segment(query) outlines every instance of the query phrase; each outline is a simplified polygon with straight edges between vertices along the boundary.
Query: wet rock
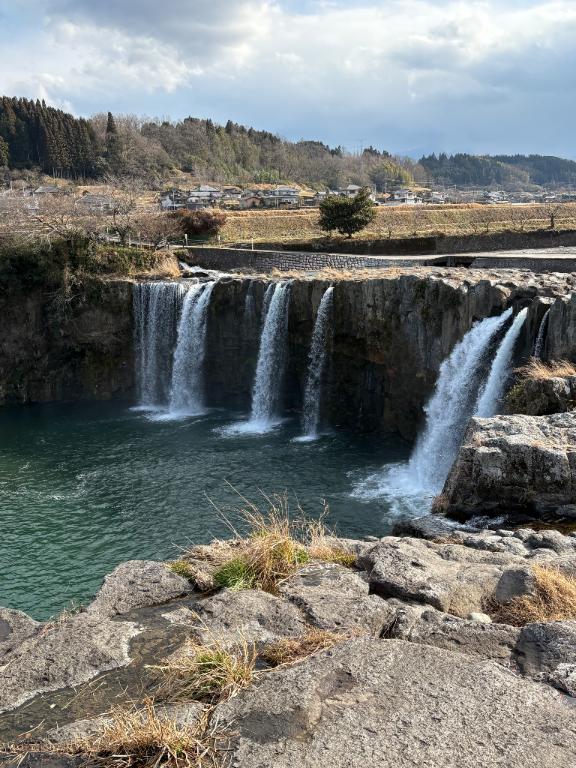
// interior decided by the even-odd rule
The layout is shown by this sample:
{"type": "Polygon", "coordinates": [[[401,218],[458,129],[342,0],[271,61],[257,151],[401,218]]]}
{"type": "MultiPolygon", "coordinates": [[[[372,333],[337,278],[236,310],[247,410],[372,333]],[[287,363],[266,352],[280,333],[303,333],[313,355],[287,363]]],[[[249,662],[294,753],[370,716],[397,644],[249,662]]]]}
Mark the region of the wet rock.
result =
{"type": "Polygon", "coordinates": [[[360,563],[367,571],[372,589],[385,597],[394,597],[404,600],[428,604],[442,611],[462,616],[482,609],[485,598],[492,594],[504,570],[516,565],[523,565],[523,560],[513,555],[476,550],[456,544],[437,543],[419,539],[387,537],[360,559],[360,563]]]}
{"type": "Polygon", "coordinates": [[[281,585],[280,594],[299,607],[303,612],[308,623],[317,628],[328,630],[357,630],[379,635],[390,617],[391,609],[383,599],[378,596],[369,594],[369,584],[365,575],[339,565],[329,564],[317,564],[304,568],[281,585]]]}
{"type": "Polygon", "coordinates": [[[387,630],[386,637],[422,644],[509,664],[520,633],[520,629],[506,625],[493,623],[485,614],[478,614],[482,619],[461,619],[432,609],[413,606],[397,607],[395,618],[387,630]]]}
{"type": "Polygon", "coordinates": [[[91,679],[100,673],[130,663],[129,642],[140,630],[133,622],[111,621],[100,615],[89,613],[81,613],[67,620],[43,626],[41,631],[21,643],[17,651],[12,653],[7,664],[0,668],[0,712],[17,707],[37,694],[77,685],[91,679]]]}
{"type": "Polygon", "coordinates": [[[350,641],[311,657],[303,663],[267,674],[255,688],[248,689],[217,709],[222,725],[230,724],[239,734],[232,741],[231,765],[235,768],[365,768],[431,766],[462,768],[480,765],[484,768],[572,768],[574,761],[574,739],[576,735],[576,714],[553,690],[522,679],[495,664],[424,645],[368,638],[350,641]]]}
{"type": "Polygon", "coordinates": [[[105,578],[103,585],[88,608],[89,612],[105,616],[122,615],[135,609],[163,603],[186,594],[192,590],[192,586],[188,580],[170,570],[166,564],[160,562],[132,560],[121,564],[105,578]]]}
{"type": "Polygon", "coordinates": [[[517,644],[519,663],[523,673],[537,679],[546,681],[564,690],[576,697],[576,621],[558,622],[536,623],[526,625],[521,629],[517,644]]]}
{"type": "Polygon", "coordinates": [[[262,643],[274,641],[282,637],[296,637],[304,633],[306,626],[303,616],[295,606],[281,598],[259,590],[247,590],[235,591],[226,589],[216,595],[198,603],[197,609],[198,615],[194,633],[200,642],[207,643],[217,640],[225,645],[238,643],[239,634],[248,642],[262,643]]]}
{"type": "Polygon", "coordinates": [[[460,450],[443,490],[443,508],[446,513],[466,516],[520,512],[537,517],[554,513],[561,506],[574,504],[576,500],[576,414],[556,414],[549,416],[498,416],[488,419],[472,419],[460,450]]]}
{"type": "Polygon", "coordinates": [[[32,636],[38,631],[40,624],[24,613],[16,610],[0,607],[0,665],[6,663],[6,659],[11,652],[17,650],[22,641],[32,636]]]}

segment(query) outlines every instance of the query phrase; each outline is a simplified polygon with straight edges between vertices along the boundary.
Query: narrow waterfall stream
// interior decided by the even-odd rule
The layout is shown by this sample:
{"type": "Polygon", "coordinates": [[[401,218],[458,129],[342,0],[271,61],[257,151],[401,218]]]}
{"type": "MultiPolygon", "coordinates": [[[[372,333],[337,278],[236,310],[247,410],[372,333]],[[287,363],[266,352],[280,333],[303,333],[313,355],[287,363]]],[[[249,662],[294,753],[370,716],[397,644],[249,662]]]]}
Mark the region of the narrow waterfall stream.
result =
{"type": "Polygon", "coordinates": [[[533,349],[533,358],[542,359],[542,356],[548,328],[550,309],[547,309],[542,319],[533,349]]]}
{"type": "Polygon", "coordinates": [[[191,280],[184,282],[154,282],[137,284],[134,288],[134,303],[138,408],[158,413],[158,418],[176,418],[198,414],[204,412],[203,369],[206,342],[207,312],[212,292],[216,281],[205,283],[191,280]]]}
{"type": "Polygon", "coordinates": [[[175,331],[182,301],[188,286],[179,282],[135,283],[133,291],[137,381],[139,407],[152,410],[160,408],[164,405],[169,394],[170,384],[171,361],[175,340],[175,331]]]}
{"type": "Polygon", "coordinates": [[[480,376],[493,339],[512,315],[512,310],[508,309],[499,316],[487,318],[475,324],[455,347],[441,365],[435,390],[425,410],[426,424],[408,463],[389,467],[382,472],[369,477],[355,488],[354,497],[367,499],[382,497],[395,503],[397,513],[422,511],[433,496],[440,492],[455,458],[474,408],[480,384],[480,376]]]}
{"type": "Polygon", "coordinates": [[[185,295],[178,331],[178,338],[175,350],[170,393],[169,412],[174,417],[202,414],[205,410],[203,379],[203,367],[206,351],[207,311],[212,293],[216,281],[192,286],[185,295]]]}
{"type": "Polygon", "coordinates": [[[496,414],[505,391],[506,383],[509,377],[515,344],[520,334],[529,310],[525,308],[518,313],[503,339],[494,358],[488,378],[480,391],[474,415],[481,417],[490,417],[496,414]]]}
{"type": "Polygon", "coordinates": [[[303,407],[303,417],[304,435],[302,439],[311,440],[317,439],[320,425],[323,377],[325,372],[328,350],[328,340],[333,299],[333,287],[329,287],[323,294],[318,310],[313,330],[308,361],[308,368],[303,407]]]}
{"type": "Polygon", "coordinates": [[[250,419],[245,431],[266,432],[278,422],[280,401],[287,359],[288,312],[290,293],[290,282],[280,282],[267,289],[265,300],[266,313],[263,325],[252,397],[252,406],[250,419]]]}

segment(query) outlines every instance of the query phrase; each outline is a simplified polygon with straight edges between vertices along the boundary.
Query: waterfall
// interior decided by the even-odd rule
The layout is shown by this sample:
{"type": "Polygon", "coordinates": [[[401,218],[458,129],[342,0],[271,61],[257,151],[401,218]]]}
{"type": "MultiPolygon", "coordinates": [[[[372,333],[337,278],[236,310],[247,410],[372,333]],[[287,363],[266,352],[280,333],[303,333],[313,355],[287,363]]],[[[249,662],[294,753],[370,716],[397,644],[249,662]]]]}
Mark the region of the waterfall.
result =
{"type": "Polygon", "coordinates": [[[352,496],[362,499],[385,498],[389,501],[391,514],[422,514],[429,509],[430,498],[441,491],[462,441],[469,419],[473,412],[481,374],[495,336],[513,314],[510,308],[497,317],[487,318],[473,325],[441,365],[435,390],[425,409],[426,424],[408,463],[394,465],[381,472],[372,475],[356,485],[352,496]]]}
{"type": "Polygon", "coordinates": [[[528,309],[526,308],[519,312],[503,339],[494,358],[488,378],[479,395],[475,412],[475,416],[490,417],[495,414],[502,399],[509,374],[515,345],[527,317],[528,309]]]}
{"type": "Polygon", "coordinates": [[[418,487],[436,492],[441,490],[458,450],[471,414],[478,389],[478,379],[485,356],[492,340],[512,314],[511,309],[496,317],[487,318],[474,325],[454,348],[451,354],[441,365],[435,391],[426,408],[426,427],[409,463],[409,472],[417,482],[418,487]]]}
{"type": "Polygon", "coordinates": [[[289,307],[290,282],[280,282],[269,286],[266,292],[264,306],[266,311],[262,329],[252,400],[252,410],[249,424],[256,431],[266,431],[272,426],[277,418],[287,358],[288,307],[289,307]]]}
{"type": "Polygon", "coordinates": [[[138,402],[140,407],[153,410],[162,406],[166,401],[169,391],[172,353],[180,308],[187,286],[177,282],[151,282],[134,284],[133,295],[138,402]]]}
{"type": "Polygon", "coordinates": [[[178,331],[177,343],[175,349],[169,405],[169,413],[176,416],[201,414],[205,410],[203,379],[203,367],[206,349],[207,313],[212,292],[216,281],[191,286],[185,296],[178,331]]]}
{"type": "Polygon", "coordinates": [[[533,350],[533,357],[541,360],[548,327],[550,309],[547,309],[543,316],[533,350]]]}
{"type": "Polygon", "coordinates": [[[322,381],[326,363],[328,348],[328,337],[330,316],[333,300],[333,288],[329,287],[323,294],[318,310],[313,330],[308,361],[308,371],[304,397],[303,418],[304,434],[307,439],[317,439],[320,420],[321,408],[322,381]]]}

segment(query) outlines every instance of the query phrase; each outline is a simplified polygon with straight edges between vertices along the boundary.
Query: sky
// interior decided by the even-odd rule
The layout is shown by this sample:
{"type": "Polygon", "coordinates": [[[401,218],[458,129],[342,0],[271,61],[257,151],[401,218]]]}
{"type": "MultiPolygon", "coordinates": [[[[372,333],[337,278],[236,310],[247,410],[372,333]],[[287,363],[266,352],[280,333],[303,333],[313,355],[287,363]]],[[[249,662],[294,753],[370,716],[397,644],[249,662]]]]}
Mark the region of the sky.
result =
{"type": "Polygon", "coordinates": [[[224,122],[228,119],[274,132],[288,139],[317,139],[355,151],[369,145],[414,157],[433,151],[488,153],[541,153],[576,158],[576,0],[0,0],[0,94],[45,99],[48,103],[84,117],[102,111],[178,119],[191,115],[224,122]]]}

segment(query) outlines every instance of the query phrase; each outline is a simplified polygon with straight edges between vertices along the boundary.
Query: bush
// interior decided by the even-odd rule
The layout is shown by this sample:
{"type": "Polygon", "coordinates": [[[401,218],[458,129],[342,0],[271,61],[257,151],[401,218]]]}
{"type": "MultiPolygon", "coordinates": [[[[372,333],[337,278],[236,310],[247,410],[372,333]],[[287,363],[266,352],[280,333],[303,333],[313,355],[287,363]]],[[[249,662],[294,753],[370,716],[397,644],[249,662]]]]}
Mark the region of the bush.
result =
{"type": "Polygon", "coordinates": [[[191,237],[215,237],[219,232],[226,222],[226,213],[217,209],[202,209],[194,211],[185,209],[181,209],[171,214],[180,226],[182,234],[191,237]]]}
{"type": "Polygon", "coordinates": [[[376,216],[376,209],[370,198],[370,192],[369,188],[363,188],[352,198],[336,195],[329,195],[320,204],[320,215],[319,224],[322,229],[330,233],[334,230],[349,237],[363,229],[373,222],[376,216]]]}

